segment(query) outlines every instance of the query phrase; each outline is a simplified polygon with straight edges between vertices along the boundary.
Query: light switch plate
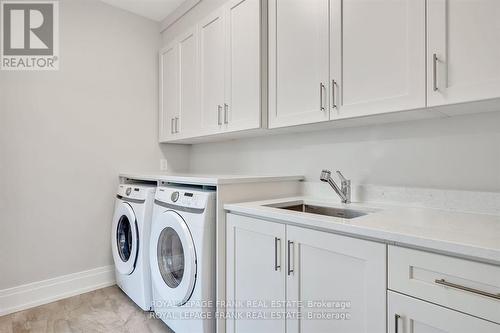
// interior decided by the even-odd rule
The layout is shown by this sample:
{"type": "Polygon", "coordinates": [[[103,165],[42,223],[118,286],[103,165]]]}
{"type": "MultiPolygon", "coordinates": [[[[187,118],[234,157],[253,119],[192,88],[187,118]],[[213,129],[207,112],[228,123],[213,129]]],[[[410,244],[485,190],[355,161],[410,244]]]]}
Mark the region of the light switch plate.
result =
{"type": "Polygon", "coordinates": [[[160,170],[163,171],[168,171],[168,163],[167,159],[160,159],[160,170]]]}

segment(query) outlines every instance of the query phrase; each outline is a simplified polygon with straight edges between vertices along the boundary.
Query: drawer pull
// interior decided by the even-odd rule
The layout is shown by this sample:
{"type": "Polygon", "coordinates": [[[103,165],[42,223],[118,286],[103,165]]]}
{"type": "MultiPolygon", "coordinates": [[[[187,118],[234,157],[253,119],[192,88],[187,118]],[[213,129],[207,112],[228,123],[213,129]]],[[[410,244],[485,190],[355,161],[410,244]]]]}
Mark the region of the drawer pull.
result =
{"type": "Polygon", "coordinates": [[[217,122],[219,126],[222,125],[221,116],[222,110],[222,106],[220,105],[218,105],[217,111],[218,109],[217,118],[217,122]]]}
{"type": "Polygon", "coordinates": [[[452,283],[449,282],[444,279],[436,279],[435,282],[437,284],[448,287],[477,294],[487,297],[495,299],[500,300],[500,294],[495,294],[475,289],[456,284],[452,283]]]}
{"type": "Polygon", "coordinates": [[[278,262],[278,248],[281,248],[281,239],[276,237],[275,238],[275,259],[274,257],[275,263],[275,271],[281,270],[281,259],[279,265],[278,262]],[[277,244],[279,243],[280,245],[277,244]]]}
{"type": "Polygon", "coordinates": [[[228,108],[229,108],[228,104],[224,104],[224,124],[228,124],[228,108]]]}
{"type": "Polygon", "coordinates": [[[336,101],[336,94],[335,96],[336,88],[335,90],[336,86],[336,81],[334,80],[332,80],[332,108],[337,108],[336,101]]]}
{"type": "Polygon", "coordinates": [[[320,89],[320,111],[325,111],[324,103],[322,102],[324,101],[323,92],[325,88],[325,85],[322,83],[321,82],[319,87],[320,89]]]}
{"type": "Polygon", "coordinates": [[[294,250],[294,242],[292,241],[288,241],[288,276],[290,276],[293,272],[294,274],[294,268],[291,267],[293,261],[292,261],[291,257],[292,253],[294,250]]]}
{"type": "Polygon", "coordinates": [[[437,69],[439,60],[437,56],[438,55],[434,53],[433,56],[433,91],[437,91],[440,89],[438,88],[437,69]]]}

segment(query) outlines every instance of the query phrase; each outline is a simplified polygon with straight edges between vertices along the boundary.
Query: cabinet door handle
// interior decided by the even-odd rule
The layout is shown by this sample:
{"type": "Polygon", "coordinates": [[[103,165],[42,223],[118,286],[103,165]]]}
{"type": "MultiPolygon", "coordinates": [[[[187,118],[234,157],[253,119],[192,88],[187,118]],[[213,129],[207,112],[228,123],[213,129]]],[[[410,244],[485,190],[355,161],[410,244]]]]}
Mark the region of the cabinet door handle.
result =
{"type": "Polygon", "coordinates": [[[336,81],[334,80],[332,80],[332,108],[337,108],[336,101],[336,81]]]}
{"type": "Polygon", "coordinates": [[[224,104],[224,124],[228,124],[228,108],[229,108],[228,104],[224,104]]]}
{"type": "Polygon", "coordinates": [[[175,117],[175,133],[179,133],[179,117],[175,117]]]}
{"type": "Polygon", "coordinates": [[[174,118],[171,118],[171,134],[174,134],[174,118]]]}
{"type": "Polygon", "coordinates": [[[443,286],[452,288],[472,293],[491,298],[498,300],[500,300],[500,294],[495,294],[468,287],[452,283],[449,282],[444,279],[437,279],[436,278],[435,283],[443,286]]]}
{"type": "Polygon", "coordinates": [[[217,119],[218,125],[222,125],[221,118],[222,106],[220,105],[218,105],[218,112],[217,119]]]}
{"type": "Polygon", "coordinates": [[[395,328],[394,332],[397,333],[399,332],[399,320],[401,317],[400,315],[396,314],[395,315],[395,320],[394,325],[395,323],[395,328]]]}
{"type": "Polygon", "coordinates": [[[294,268],[291,267],[292,263],[291,257],[292,255],[294,242],[292,241],[288,241],[288,273],[289,277],[293,272],[294,274],[294,268]],[[292,244],[292,248],[291,246],[292,244]]]}
{"type": "Polygon", "coordinates": [[[323,95],[324,89],[325,87],[323,83],[321,81],[320,86],[320,111],[324,111],[325,109],[323,101],[324,97],[323,95]]]}
{"type": "Polygon", "coordinates": [[[438,65],[439,60],[436,53],[434,53],[433,56],[433,70],[432,68],[433,74],[433,91],[438,91],[438,81],[437,77],[438,65]]]}
{"type": "Polygon", "coordinates": [[[278,258],[278,247],[281,247],[281,239],[276,237],[275,238],[275,259],[274,257],[275,265],[275,271],[279,271],[277,270],[281,269],[281,263],[278,263],[279,259],[278,258]]]}

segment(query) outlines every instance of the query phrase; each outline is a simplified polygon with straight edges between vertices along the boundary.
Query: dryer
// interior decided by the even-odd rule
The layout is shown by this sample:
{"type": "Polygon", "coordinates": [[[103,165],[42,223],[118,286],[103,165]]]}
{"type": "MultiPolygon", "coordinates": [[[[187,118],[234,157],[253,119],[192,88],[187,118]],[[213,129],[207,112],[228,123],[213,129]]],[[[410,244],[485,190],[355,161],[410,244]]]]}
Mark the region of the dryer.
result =
{"type": "Polygon", "coordinates": [[[111,236],[112,252],[115,265],[115,272],[117,285],[142,309],[146,311],[152,310],[152,299],[151,272],[149,266],[149,245],[152,215],[153,205],[156,186],[148,185],[135,185],[121,184],[118,189],[116,198],[115,209],[112,225],[111,236]]]}
{"type": "Polygon", "coordinates": [[[150,262],[153,291],[153,302],[155,311],[158,317],[177,333],[215,333],[215,246],[216,196],[214,191],[197,188],[173,187],[159,187],[156,193],[153,216],[150,245],[150,262]]]}

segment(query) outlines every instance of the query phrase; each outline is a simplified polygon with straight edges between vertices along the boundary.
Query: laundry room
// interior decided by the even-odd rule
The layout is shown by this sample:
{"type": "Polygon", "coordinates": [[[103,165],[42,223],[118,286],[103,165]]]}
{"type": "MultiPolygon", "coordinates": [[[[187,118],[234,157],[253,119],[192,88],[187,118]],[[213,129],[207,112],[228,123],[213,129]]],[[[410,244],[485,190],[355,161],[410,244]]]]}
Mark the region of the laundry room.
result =
{"type": "Polygon", "coordinates": [[[489,0],[0,0],[0,333],[148,332],[153,333],[436,333],[500,333],[500,20],[500,1],[489,0]]]}

